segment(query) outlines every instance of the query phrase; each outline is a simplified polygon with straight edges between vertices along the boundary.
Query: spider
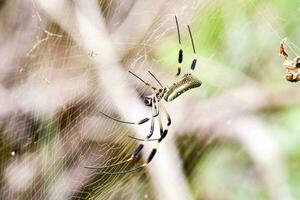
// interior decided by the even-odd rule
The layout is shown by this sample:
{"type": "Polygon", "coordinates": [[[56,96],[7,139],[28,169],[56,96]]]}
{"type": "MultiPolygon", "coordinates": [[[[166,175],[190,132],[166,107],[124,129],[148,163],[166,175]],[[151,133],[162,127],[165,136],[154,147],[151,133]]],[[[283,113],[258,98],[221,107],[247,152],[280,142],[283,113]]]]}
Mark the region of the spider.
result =
{"type": "Polygon", "coordinates": [[[285,38],[280,42],[280,46],[279,50],[280,56],[284,58],[285,60],[283,63],[283,65],[286,69],[285,76],[286,80],[290,81],[291,82],[298,82],[300,79],[300,56],[296,56],[293,60],[288,59],[288,54],[286,50],[285,45],[286,38],[285,38]]]}
{"type": "MultiPolygon", "coordinates": [[[[129,137],[138,141],[146,142],[151,141],[157,141],[157,146],[153,148],[148,157],[142,165],[133,168],[128,170],[122,171],[112,172],[106,171],[106,169],[124,164],[129,162],[135,159],[140,153],[144,147],[143,143],[139,144],[128,159],[110,165],[100,166],[86,166],[84,168],[101,170],[100,173],[103,174],[109,174],[113,175],[122,174],[138,171],[147,166],[153,159],[157,152],[158,145],[160,144],[163,139],[167,136],[168,130],[171,124],[171,118],[168,112],[161,101],[169,102],[175,99],[190,89],[199,87],[202,83],[199,79],[192,75],[197,63],[195,47],[190,27],[188,24],[187,26],[193,50],[194,58],[191,64],[191,72],[186,73],[175,82],[165,86],[164,87],[161,83],[151,71],[147,71],[157,83],[161,87],[157,88],[145,81],[133,72],[129,71],[129,73],[135,77],[143,83],[152,90],[152,94],[144,97],[144,105],[152,108],[152,112],[151,116],[140,120],[141,121],[133,122],[125,121],[112,117],[105,113],[100,111],[100,113],[106,117],[118,122],[128,124],[142,125],[150,120],[150,131],[148,135],[143,139],[137,138],[129,135],[129,137]],[[155,139],[151,138],[154,132],[154,126],[156,117],[158,120],[160,132],[160,137],[155,139]],[[165,115],[167,120],[166,127],[164,127],[161,118],[161,110],[165,115]]],[[[179,27],[178,22],[176,15],[175,16],[176,27],[177,29],[178,41],[180,46],[178,54],[178,67],[176,76],[178,77],[181,73],[181,65],[183,61],[183,51],[181,45],[181,40],[179,27]]]]}

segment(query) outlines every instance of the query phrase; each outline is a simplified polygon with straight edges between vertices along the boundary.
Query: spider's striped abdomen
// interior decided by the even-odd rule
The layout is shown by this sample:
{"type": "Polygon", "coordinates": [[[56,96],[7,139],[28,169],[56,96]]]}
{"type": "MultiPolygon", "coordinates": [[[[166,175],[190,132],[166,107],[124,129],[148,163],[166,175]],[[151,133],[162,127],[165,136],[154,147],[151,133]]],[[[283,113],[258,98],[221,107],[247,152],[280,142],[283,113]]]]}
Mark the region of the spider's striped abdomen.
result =
{"type": "Polygon", "coordinates": [[[168,102],[173,100],[188,90],[201,86],[202,82],[197,78],[193,76],[191,75],[193,74],[187,73],[189,74],[185,74],[182,79],[168,86],[167,87],[167,91],[164,96],[165,101],[167,101],[168,102]]]}

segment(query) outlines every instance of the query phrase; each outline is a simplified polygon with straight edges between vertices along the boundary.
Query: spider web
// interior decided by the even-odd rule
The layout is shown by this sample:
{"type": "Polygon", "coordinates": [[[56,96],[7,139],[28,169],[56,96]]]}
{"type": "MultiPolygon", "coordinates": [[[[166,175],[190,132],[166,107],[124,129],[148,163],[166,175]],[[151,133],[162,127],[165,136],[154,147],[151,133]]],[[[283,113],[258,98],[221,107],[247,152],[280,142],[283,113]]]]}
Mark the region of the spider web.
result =
{"type": "MultiPolygon", "coordinates": [[[[104,117],[99,111],[118,117],[118,111],[97,75],[93,59],[103,53],[95,51],[86,52],[70,34],[73,30],[66,31],[41,13],[36,2],[34,0],[26,2],[30,4],[34,31],[37,36],[6,79],[2,95],[6,97],[5,103],[11,106],[4,106],[8,114],[2,116],[1,157],[1,198],[8,199],[157,199],[152,185],[153,181],[145,169],[137,173],[114,176],[100,174],[95,170],[88,170],[83,166],[112,164],[127,159],[138,144],[127,136],[135,134],[129,127],[104,117]]],[[[159,7],[165,12],[158,12],[155,6],[136,11],[132,15],[138,18],[148,13],[157,13],[147,32],[139,40],[113,41],[121,56],[121,62],[124,67],[138,74],[144,79],[153,82],[146,71],[152,70],[164,84],[170,83],[176,75],[178,46],[174,16],[174,12],[179,16],[185,59],[183,67],[184,72],[188,71],[187,67],[193,58],[191,46],[185,25],[188,21],[191,26],[199,55],[199,68],[196,74],[204,83],[202,92],[195,92],[192,96],[200,99],[206,96],[215,96],[246,81],[253,81],[253,76],[260,82],[264,74],[252,62],[254,58],[250,55],[253,49],[260,49],[259,45],[244,43],[247,37],[236,30],[241,30],[250,37],[250,29],[254,27],[265,38],[271,37],[275,43],[266,41],[264,51],[269,51],[282,38],[274,24],[279,20],[270,6],[259,1],[239,1],[240,6],[255,10],[252,17],[263,18],[262,23],[252,22],[245,16],[244,21],[246,25],[235,19],[243,14],[232,15],[229,11],[233,4],[220,1],[184,1],[172,9],[164,7],[172,7],[171,1],[159,7]],[[215,53],[223,45],[227,48],[227,52],[215,53]],[[230,25],[221,20],[232,17],[230,25]],[[197,32],[202,28],[208,27],[213,29],[197,32]],[[223,81],[221,86],[216,79],[223,81]],[[218,30],[225,30],[222,35],[218,30]],[[210,27],[205,23],[213,23],[210,27]],[[211,38],[217,38],[213,43],[211,38]]],[[[221,152],[223,147],[213,135],[198,142],[188,137],[178,135],[178,147],[193,195],[199,197],[206,188],[209,192],[211,186],[196,180],[202,173],[192,167],[199,165],[200,171],[206,169],[201,163],[217,159],[203,157],[205,151],[221,152]],[[194,188],[198,184],[205,189],[194,188]]],[[[116,1],[100,1],[102,12],[107,22],[108,32],[112,35],[123,23],[123,17],[135,4],[116,1]]],[[[150,94],[150,90],[128,73],[127,80],[133,85],[132,90],[137,92],[141,97],[150,94]]],[[[126,170],[143,163],[141,157],[135,162],[126,164],[108,169],[112,172],[126,170]]],[[[282,70],[262,69],[262,71],[281,76],[282,70]]],[[[167,106],[172,114],[178,104],[167,106]]],[[[298,47],[289,42],[289,46],[297,52],[298,47]]],[[[139,121],[139,118],[123,120],[139,121]]],[[[231,124],[230,118],[224,123],[231,124]]],[[[111,90],[119,88],[113,85],[111,90]]],[[[158,138],[157,131],[153,138],[158,138]]],[[[267,52],[266,57],[271,55],[267,52]]],[[[258,43],[265,41],[254,41],[258,43]]]]}

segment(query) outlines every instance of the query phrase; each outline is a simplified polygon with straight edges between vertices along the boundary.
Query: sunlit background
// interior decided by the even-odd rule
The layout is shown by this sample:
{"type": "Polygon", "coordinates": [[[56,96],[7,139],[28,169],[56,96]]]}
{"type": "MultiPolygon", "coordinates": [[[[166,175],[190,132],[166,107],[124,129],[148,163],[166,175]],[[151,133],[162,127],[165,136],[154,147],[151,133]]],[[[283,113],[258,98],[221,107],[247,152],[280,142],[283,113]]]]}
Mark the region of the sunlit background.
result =
{"type": "MultiPolygon", "coordinates": [[[[285,78],[284,59],[279,56],[279,45],[281,40],[287,36],[287,50],[291,60],[300,52],[300,3],[296,0],[236,0],[187,0],[183,1],[151,0],[0,0],[0,184],[0,199],[14,200],[19,199],[92,199],[207,200],[236,200],[259,199],[285,200],[300,199],[300,83],[288,82],[285,78]],[[165,86],[177,80],[178,55],[179,45],[174,15],[178,17],[184,55],[182,74],[189,72],[193,57],[198,60],[194,75],[202,81],[202,86],[187,92],[171,102],[163,102],[173,119],[167,137],[162,141],[152,162],[145,168],[137,172],[118,175],[106,175],[97,170],[88,169],[84,166],[104,166],[128,159],[139,143],[128,136],[143,138],[149,133],[150,123],[140,125],[128,125],[116,122],[104,116],[103,112],[122,120],[135,122],[150,115],[151,109],[143,105],[143,96],[151,94],[151,90],[126,71],[132,71],[155,86],[159,86],[149,74],[148,70],[154,73],[165,86]],[[193,53],[187,25],[191,26],[197,54],[193,53]]],[[[142,164],[156,143],[144,142],[145,146],[140,157],[132,162],[106,169],[109,173],[127,170],[142,164]]],[[[159,128],[156,122],[154,138],[159,137],[159,128]]],[[[165,116],[161,116],[164,124],[166,124],[165,116]]]]}

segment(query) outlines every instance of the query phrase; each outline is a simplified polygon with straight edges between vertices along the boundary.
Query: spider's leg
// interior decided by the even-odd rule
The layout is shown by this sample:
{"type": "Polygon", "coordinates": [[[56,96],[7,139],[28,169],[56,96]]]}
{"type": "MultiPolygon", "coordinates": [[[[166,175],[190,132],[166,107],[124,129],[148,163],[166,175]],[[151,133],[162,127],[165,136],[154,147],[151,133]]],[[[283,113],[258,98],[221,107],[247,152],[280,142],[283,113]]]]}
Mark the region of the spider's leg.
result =
{"type": "Polygon", "coordinates": [[[147,140],[150,139],[154,132],[154,129],[155,119],[159,114],[159,108],[158,101],[155,95],[152,100],[153,104],[152,102],[152,110],[151,123],[150,132],[149,136],[148,134],[146,138],[147,140]]]}
{"type": "MultiPolygon", "coordinates": [[[[146,139],[143,139],[139,138],[129,135],[128,136],[129,138],[139,141],[146,141],[146,139]]],[[[155,138],[151,139],[147,139],[147,141],[157,141],[160,139],[158,138],[155,138]]]]}
{"type": "Polygon", "coordinates": [[[154,132],[155,119],[159,114],[159,108],[157,98],[154,96],[152,99],[152,108],[151,121],[150,132],[146,137],[145,139],[138,138],[133,136],[127,136],[129,137],[136,140],[141,141],[155,141],[159,139],[150,140],[150,139],[152,136],[154,132]]]}
{"type": "Polygon", "coordinates": [[[154,148],[153,148],[148,157],[146,161],[141,165],[135,168],[134,168],[127,170],[115,172],[102,171],[100,172],[101,174],[114,175],[124,174],[132,172],[137,172],[142,169],[146,167],[153,159],[157,152],[160,142],[164,139],[167,134],[167,129],[164,130],[163,126],[162,125],[160,115],[158,115],[160,127],[161,137],[157,142],[157,146],[154,148]]]}
{"type": "MultiPolygon", "coordinates": [[[[132,172],[136,172],[146,167],[153,159],[157,152],[158,147],[161,141],[166,137],[168,130],[169,129],[164,129],[162,123],[160,115],[158,115],[159,124],[160,128],[160,133],[161,137],[157,140],[157,146],[154,148],[153,148],[146,161],[141,165],[135,168],[134,168],[127,170],[115,172],[102,171],[99,173],[103,174],[114,175],[124,174],[132,172]]],[[[162,106],[164,111],[167,116],[168,121],[167,126],[168,128],[171,124],[171,120],[170,116],[165,108],[162,106]]]]}
{"type": "MultiPolygon", "coordinates": [[[[157,142],[157,147],[152,149],[152,150],[147,159],[143,164],[135,168],[130,169],[128,170],[115,172],[101,171],[98,173],[103,174],[107,174],[114,175],[123,174],[131,172],[139,171],[141,169],[145,167],[151,162],[157,151],[158,143],[159,145],[160,141],[157,142]]],[[[103,166],[85,166],[85,168],[92,169],[97,169],[99,170],[121,165],[128,162],[132,161],[135,157],[137,157],[143,148],[144,146],[144,144],[140,144],[135,150],[132,154],[131,157],[126,160],[114,164],[103,166]]],[[[145,140],[146,142],[148,141],[146,140],[145,140]]]]}
{"type": "Polygon", "coordinates": [[[177,76],[179,76],[181,72],[181,66],[183,59],[183,51],[182,49],[181,40],[179,26],[177,17],[175,14],[176,29],[177,27],[178,41],[180,46],[178,54],[178,61],[179,65],[178,67],[178,71],[176,75],[177,76]]]}
{"type": "MultiPolygon", "coordinates": [[[[134,151],[131,156],[131,157],[123,161],[109,165],[103,166],[85,166],[85,168],[94,169],[103,169],[116,166],[121,165],[125,163],[129,162],[135,158],[140,153],[144,146],[144,144],[140,144],[134,151]]],[[[137,140],[144,141],[148,141],[153,134],[154,130],[154,118],[157,116],[159,116],[159,107],[158,102],[155,96],[154,96],[152,100],[153,101],[152,106],[152,112],[151,121],[150,134],[145,138],[147,139],[139,139],[134,137],[130,137],[137,140]]],[[[150,118],[146,118],[143,120],[140,121],[146,121],[144,123],[149,120],[149,119],[150,118]],[[148,120],[144,120],[147,119],[148,119],[148,120]]],[[[159,141],[159,139],[155,139],[155,141],[159,141]]],[[[109,118],[114,119],[109,116],[108,116],[109,118]]],[[[152,159],[153,158],[147,160],[150,160],[149,163],[152,159]]],[[[141,123],[137,123],[140,124],[142,124],[141,123]]],[[[106,113],[105,115],[107,116],[106,113]]],[[[120,121],[119,119],[118,121],[120,121]]]]}
{"type": "Polygon", "coordinates": [[[158,116],[159,114],[159,102],[156,96],[154,96],[153,99],[153,107],[154,111],[151,112],[153,112],[153,116],[154,118],[158,116]]]}
{"type": "Polygon", "coordinates": [[[169,114],[166,109],[161,102],[161,107],[166,115],[167,117],[167,126],[164,130],[162,123],[161,117],[160,116],[158,117],[160,129],[160,137],[158,141],[159,142],[161,142],[166,136],[168,132],[168,129],[171,124],[171,119],[169,114]]]}
{"type": "Polygon", "coordinates": [[[115,175],[124,174],[132,172],[137,172],[145,167],[146,166],[141,165],[141,166],[128,170],[123,171],[113,172],[104,171],[98,172],[101,174],[111,175],[115,175]]]}
{"type": "Polygon", "coordinates": [[[142,82],[148,87],[150,87],[153,91],[157,91],[157,88],[153,86],[149,83],[145,81],[140,77],[134,73],[130,71],[128,71],[129,73],[138,79],[142,82]]]}
{"type": "Polygon", "coordinates": [[[158,141],[159,144],[166,136],[168,132],[168,129],[164,129],[162,123],[161,117],[159,114],[158,118],[160,131],[160,137],[158,141]]]}
{"type": "Polygon", "coordinates": [[[162,89],[163,87],[163,86],[156,76],[149,70],[148,71],[148,72],[156,81],[161,87],[162,89]]]}
{"type": "Polygon", "coordinates": [[[136,172],[144,168],[152,161],[154,157],[157,152],[157,147],[155,148],[153,148],[146,161],[141,165],[135,168],[134,168],[127,170],[115,172],[102,171],[98,172],[102,174],[115,175],[124,174],[132,172],[136,172]]]}
{"type": "Polygon", "coordinates": [[[152,105],[152,109],[151,120],[150,133],[146,136],[146,140],[147,140],[153,135],[154,131],[155,120],[154,118],[156,113],[155,112],[155,104],[154,106],[155,102],[155,98],[153,98],[152,101],[153,102],[152,105]]]}
{"type": "Polygon", "coordinates": [[[134,151],[131,155],[131,157],[123,161],[120,161],[120,162],[109,165],[99,166],[85,166],[85,168],[92,169],[103,169],[112,167],[121,165],[131,161],[135,158],[136,158],[143,148],[144,146],[144,144],[139,144],[139,145],[134,151]]]}
{"type": "Polygon", "coordinates": [[[123,161],[121,161],[117,163],[109,165],[101,166],[96,166],[98,165],[92,166],[84,166],[84,168],[91,169],[103,169],[116,166],[126,163],[132,160],[131,156],[130,158],[123,161]]]}
{"type": "Polygon", "coordinates": [[[167,127],[169,127],[170,126],[172,121],[171,122],[171,118],[168,112],[163,104],[161,104],[161,106],[164,112],[167,117],[167,127]]]}
{"type": "Polygon", "coordinates": [[[191,71],[195,71],[194,70],[196,66],[197,60],[196,56],[196,52],[194,42],[192,35],[191,30],[189,25],[187,25],[191,41],[194,54],[195,57],[194,58],[191,65],[191,71]]]}
{"type": "Polygon", "coordinates": [[[133,136],[127,136],[129,137],[136,140],[141,141],[156,141],[161,142],[166,136],[168,132],[168,128],[170,127],[171,123],[172,123],[171,118],[168,112],[162,103],[160,103],[160,106],[165,114],[167,118],[167,126],[168,127],[164,128],[162,122],[161,117],[159,114],[158,117],[160,132],[160,138],[154,139],[149,139],[152,135],[148,138],[148,137],[147,135],[147,139],[143,139],[137,138],[133,136]]]}
{"type": "Polygon", "coordinates": [[[120,120],[109,115],[101,111],[99,111],[101,114],[107,117],[108,117],[108,118],[121,123],[130,124],[140,125],[145,123],[150,120],[148,119],[150,118],[145,118],[137,122],[133,122],[120,120]]]}
{"type": "Polygon", "coordinates": [[[159,103],[157,99],[158,98],[154,96],[152,99],[152,110],[151,121],[150,134],[145,137],[147,138],[143,139],[132,136],[127,136],[129,137],[136,140],[141,141],[156,141],[160,139],[150,139],[152,136],[154,132],[154,129],[155,119],[158,115],[159,117],[159,103]]]}

